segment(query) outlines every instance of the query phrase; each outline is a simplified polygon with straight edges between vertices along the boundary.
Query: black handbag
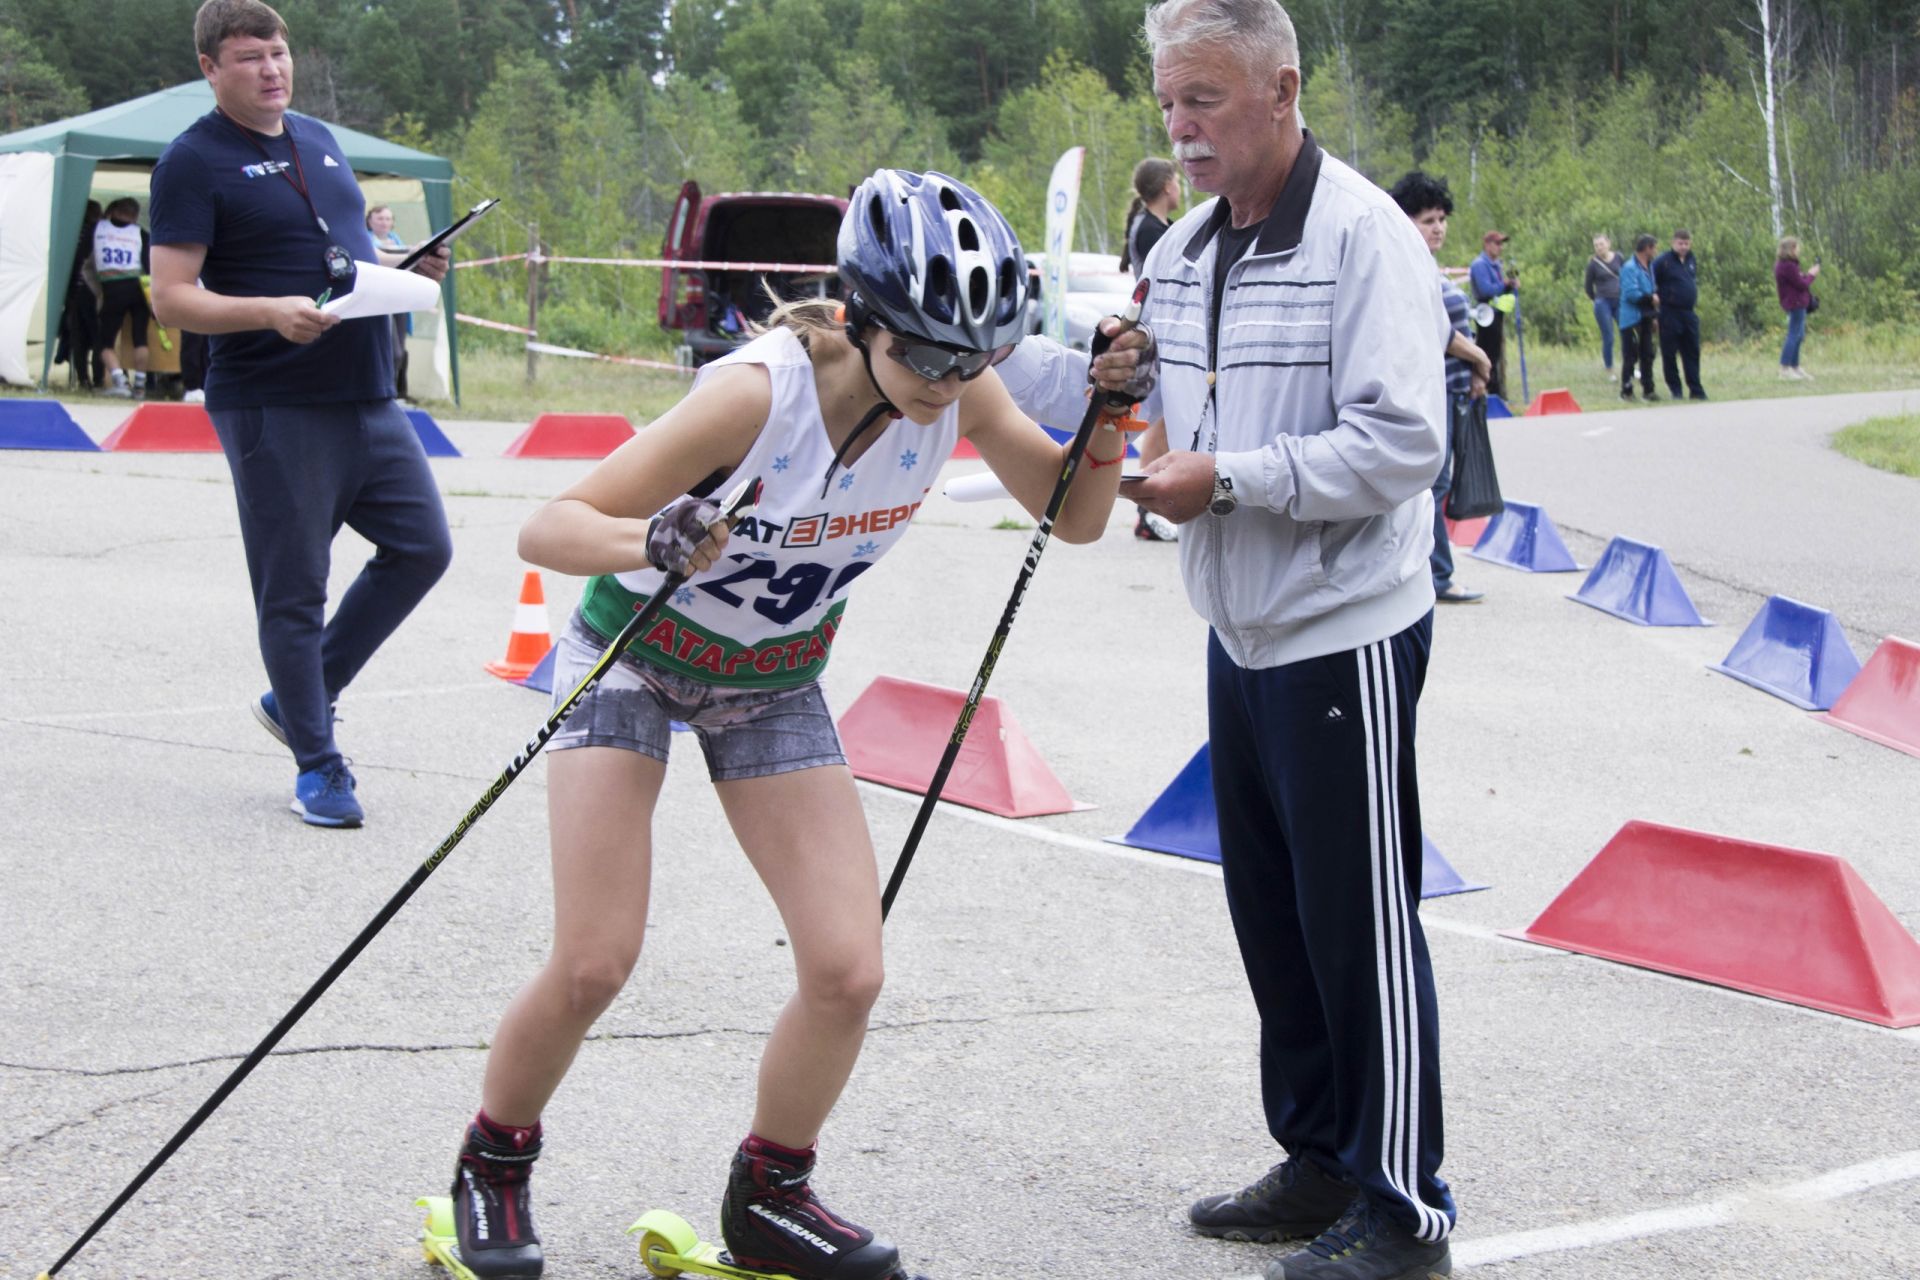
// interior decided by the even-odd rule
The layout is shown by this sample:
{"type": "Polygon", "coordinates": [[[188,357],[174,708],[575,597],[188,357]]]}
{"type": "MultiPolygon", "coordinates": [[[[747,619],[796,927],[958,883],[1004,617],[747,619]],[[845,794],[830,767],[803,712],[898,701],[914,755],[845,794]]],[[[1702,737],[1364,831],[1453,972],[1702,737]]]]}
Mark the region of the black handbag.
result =
{"type": "Polygon", "coordinates": [[[1498,514],[1504,509],[1489,434],[1486,397],[1454,399],[1451,418],[1452,478],[1447,500],[1447,512],[1453,519],[1469,519],[1498,514]]]}
{"type": "Polygon", "coordinates": [[[1808,315],[1814,314],[1819,308],[1820,304],[1818,298],[1809,291],[1808,300],[1806,311],[1808,315]]]}

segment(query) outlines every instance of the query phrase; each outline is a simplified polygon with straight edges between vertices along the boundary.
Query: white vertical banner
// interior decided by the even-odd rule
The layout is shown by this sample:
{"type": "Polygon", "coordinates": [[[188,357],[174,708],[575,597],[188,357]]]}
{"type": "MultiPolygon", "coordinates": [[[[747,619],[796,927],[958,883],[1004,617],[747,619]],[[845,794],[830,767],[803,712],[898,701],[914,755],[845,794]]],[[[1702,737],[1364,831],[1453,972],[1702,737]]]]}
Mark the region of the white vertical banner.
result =
{"type": "Polygon", "coordinates": [[[1044,334],[1062,343],[1066,342],[1066,316],[1064,298],[1067,288],[1069,262],[1085,151],[1085,147],[1072,147],[1060,156],[1050,175],[1045,218],[1045,265],[1043,274],[1044,334]]]}
{"type": "Polygon", "coordinates": [[[58,297],[45,297],[45,306],[58,308],[64,304],[69,279],[64,272],[49,281],[48,260],[55,157],[42,151],[0,155],[0,381],[21,385],[38,383],[44,363],[43,338],[46,312],[41,302],[51,287],[59,290],[58,297]],[[28,359],[29,342],[34,345],[36,359],[28,359]]]}

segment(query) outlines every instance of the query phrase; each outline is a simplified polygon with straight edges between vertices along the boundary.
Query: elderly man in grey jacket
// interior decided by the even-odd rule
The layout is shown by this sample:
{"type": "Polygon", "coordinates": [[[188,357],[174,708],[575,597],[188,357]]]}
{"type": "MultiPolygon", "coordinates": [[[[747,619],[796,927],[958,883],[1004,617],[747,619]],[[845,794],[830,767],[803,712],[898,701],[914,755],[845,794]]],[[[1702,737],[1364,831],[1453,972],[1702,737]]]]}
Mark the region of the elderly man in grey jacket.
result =
{"type": "MultiPolygon", "coordinates": [[[[1210,753],[1229,907],[1261,1020],[1262,1094],[1268,1129],[1287,1157],[1251,1186],[1193,1204],[1191,1223],[1209,1236],[1309,1242],[1269,1263],[1268,1280],[1420,1280],[1449,1274],[1454,1202],[1438,1171],[1443,1146],[1437,1020],[1431,965],[1417,913],[1423,861],[1413,733],[1432,629],[1431,488],[1444,452],[1446,315],[1425,245],[1389,196],[1319,147],[1298,119],[1299,58],[1291,23],[1276,0],[1168,0],[1147,12],[1155,89],[1176,155],[1195,189],[1215,194],[1166,231],[1141,268],[1152,283],[1145,318],[1157,341],[1159,387],[1144,407],[1162,451],[1125,492],[1148,510],[1187,526],[1179,554],[1191,605],[1208,620],[1210,753]]],[[[1032,339],[1000,369],[1017,401],[1044,420],[1072,421],[1085,359],[1032,339]]]]}

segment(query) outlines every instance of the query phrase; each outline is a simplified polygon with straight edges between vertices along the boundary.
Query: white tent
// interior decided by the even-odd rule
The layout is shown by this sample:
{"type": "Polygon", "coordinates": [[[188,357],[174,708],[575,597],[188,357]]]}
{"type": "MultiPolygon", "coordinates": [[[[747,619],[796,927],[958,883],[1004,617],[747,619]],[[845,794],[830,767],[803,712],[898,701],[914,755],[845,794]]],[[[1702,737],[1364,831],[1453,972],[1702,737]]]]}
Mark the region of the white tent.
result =
{"type": "Polygon", "coordinates": [[[0,154],[0,382],[23,385],[37,381],[38,371],[28,369],[27,348],[29,334],[37,336],[44,326],[42,300],[46,283],[50,225],[46,215],[52,204],[55,157],[44,153],[0,154]]]}
{"type": "MultiPolygon", "coordinates": [[[[146,205],[151,169],[169,142],[215,105],[210,86],[202,79],[63,120],[0,136],[0,176],[0,234],[0,377],[10,382],[44,382],[50,367],[85,202],[91,196],[133,195],[146,205]],[[28,239],[40,244],[40,260],[29,267],[28,239]]],[[[451,220],[452,165],[446,160],[334,124],[328,124],[371,202],[393,205],[399,234],[417,240],[451,220]]],[[[449,273],[438,313],[417,313],[409,348],[414,357],[408,382],[415,394],[458,396],[458,341],[450,319],[455,309],[455,279],[449,273]]]]}

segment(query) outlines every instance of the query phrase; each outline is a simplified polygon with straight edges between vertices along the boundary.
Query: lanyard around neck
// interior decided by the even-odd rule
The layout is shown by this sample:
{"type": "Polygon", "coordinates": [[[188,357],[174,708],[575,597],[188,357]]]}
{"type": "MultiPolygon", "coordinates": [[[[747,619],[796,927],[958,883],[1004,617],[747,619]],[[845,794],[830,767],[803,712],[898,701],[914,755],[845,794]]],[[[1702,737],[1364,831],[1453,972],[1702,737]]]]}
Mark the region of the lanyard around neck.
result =
{"type": "MultiPolygon", "coordinates": [[[[304,200],[321,233],[330,235],[330,227],[319,214],[310,196],[291,123],[283,115],[283,128],[293,159],[293,172],[282,166],[278,171],[304,200]]],[[[271,165],[273,158],[256,134],[229,115],[221,107],[215,110],[249,141],[271,165]]]]}

